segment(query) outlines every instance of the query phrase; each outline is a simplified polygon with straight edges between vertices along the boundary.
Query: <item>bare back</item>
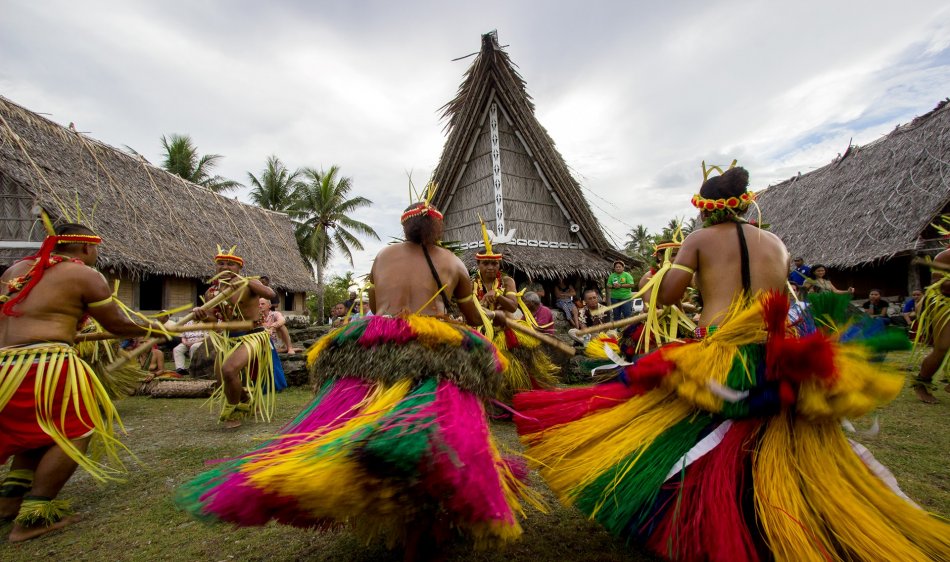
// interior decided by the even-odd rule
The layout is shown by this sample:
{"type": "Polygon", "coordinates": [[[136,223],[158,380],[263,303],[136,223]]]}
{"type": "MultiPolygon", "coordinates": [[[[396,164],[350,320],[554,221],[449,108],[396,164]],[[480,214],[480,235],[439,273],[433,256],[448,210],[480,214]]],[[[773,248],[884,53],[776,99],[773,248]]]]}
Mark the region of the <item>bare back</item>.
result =
{"type": "MultiPolygon", "coordinates": [[[[736,223],[728,222],[703,228],[690,234],[685,241],[674,262],[696,270],[695,283],[702,296],[703,308],[699,324],[703,326],[713,325],[721,321],[743,288],[740,243],[736,223]]],[[[774,290],[785,291],[788,267],[788,254],[783,242],[773,234],[748,224],[741,224],[749,256],[750,295],[761,291],[774,290]]],[[[681,270],[675,269],[668,273],[661,289],[664,293],[661,299],[665,304],[677,301],[689,283],[689,274],[681,270]],[[677,299],[668,300],[678,290],[677,299]]]]}
{"type": "MultiPolygon", "coordinates": [[[[119,335],[138,335],[145,332],[134,324],[122,317],[116,305],[111,303],[100,307],[90,308],[86,305],[107,299],[111,294],[108,284],[99,272],[84,264],[65,261],[47,269],[38,283],[16,307],[21,316],[9,316],[0,314],[0,347],[45,342],[73,343],[77,331],[78,323],[87,312],[99,321],[108,330],[119,335]]],[[[10,267],[0,278],[4,282],[23,275],[30,269],[33,261],[21,261],[10,267]]],[[[5,283],[0,290],[4,294],[8,294],[5,283]]]]}
{"type": "MultiPolygon", "coordinates": [[[[445,314],[445,308],[441,297],[434,298],[423,310],[423,306],[430,300],[439,288],[427,263],[421,245],[410,242],[404,242],[386,247],[376,256],[370,276],[375,288],[371,292],[371,307],[375,315],[394,315],[404,311],[417,312],[427,315],[445,314]]],[[[448,250],[437,246],[428,246],[429,255],[442,283],[446,286],[444,290],[445,297],[460,299],[471,295],[471,285],[467,271],[461,260],[448,250]]]]}

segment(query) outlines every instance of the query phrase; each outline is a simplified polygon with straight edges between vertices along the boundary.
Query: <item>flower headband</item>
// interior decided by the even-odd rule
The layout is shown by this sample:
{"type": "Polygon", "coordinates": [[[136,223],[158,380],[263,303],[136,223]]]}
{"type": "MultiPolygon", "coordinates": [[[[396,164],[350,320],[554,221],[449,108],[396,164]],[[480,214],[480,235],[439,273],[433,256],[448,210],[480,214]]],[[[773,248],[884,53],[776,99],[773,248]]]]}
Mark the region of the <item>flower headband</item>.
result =
{"type": "Polygon", "coordinates": [[[755,199],[755,194],[749,190],[737,197],[733,197],[716,199],[707,199],[698,194],[694,195],[691,201],[692,205],[701,210],[711,211],[716,210],[728,209],[747,208],[755,199]]]}

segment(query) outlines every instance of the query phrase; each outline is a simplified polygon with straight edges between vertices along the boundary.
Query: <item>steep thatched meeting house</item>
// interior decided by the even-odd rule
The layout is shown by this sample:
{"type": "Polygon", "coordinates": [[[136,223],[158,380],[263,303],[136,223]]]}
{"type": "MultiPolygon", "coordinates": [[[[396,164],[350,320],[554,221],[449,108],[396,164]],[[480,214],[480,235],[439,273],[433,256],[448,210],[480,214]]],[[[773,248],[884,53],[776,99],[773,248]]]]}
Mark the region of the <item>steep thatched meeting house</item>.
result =
{"type": "Polygon", "coordinates": [[[38,249],[45,232],[34,209],[42,205],[55,220],[63,218],[63,208],[72,218],[78,205],[86,217],[84,221],[103,237],[98,267],[111,280],[120,279],[119,298],[134,308],[148,313],[194,303],[206,288],[205,281],[214,274],[213,258],[219,244],[227,248],[237,244],[237,253],[244,258],[246,275],[267,275],[281,297],[282,309],[293,315],[305,313],[305,292],[316,289],[312,276],[296,249],[292,223],[286,215],[265,210],[212,192],[147,163],[144,159],[121,151],[55,123],[0,96],[0,270],[38,249]]]}
{"type": "Polygon", "coordinates": [[[433,203],[444,212],[445,239],[461,243],[466,264],[471,268],[475,266],[474,254],[484,247],[478,216],[483,217],[495,237],[495,251],[501,252],[518,280],[545,281],[573,278],[594,286],[602,285],[614,259],[621,258],[630,264],[632,259],[620,253],[607,241],[599,223],[551,138],[535,117],[533,104],[525,89],[525,83],[499,45],[496,33],[482,35],[481,50],[467,72],[456,97],[443,108],[449,134],[433,177],[439,188],[433,203]]]}
{"type": "Polygon", "coordinates": [[[830,277],[838,288],[854,286],[858,297],[865,297],[870,289],[877,288],[890,297],[907,295],[928,282],[930,274],[924,268],[911,266],[912,259],[919,256],[933,256],[948,244],[930,225],[941,215],[950,212],[950,104],[945,99],[932,111],[896,128],[889,134],[865,146],[852,146],[826,166],[770,187],[758,196],[764,222],[771,223],[773,231],[784,240],[791,254],[803,257],[808,264],[820,263],[830,268],[830,277]]]}

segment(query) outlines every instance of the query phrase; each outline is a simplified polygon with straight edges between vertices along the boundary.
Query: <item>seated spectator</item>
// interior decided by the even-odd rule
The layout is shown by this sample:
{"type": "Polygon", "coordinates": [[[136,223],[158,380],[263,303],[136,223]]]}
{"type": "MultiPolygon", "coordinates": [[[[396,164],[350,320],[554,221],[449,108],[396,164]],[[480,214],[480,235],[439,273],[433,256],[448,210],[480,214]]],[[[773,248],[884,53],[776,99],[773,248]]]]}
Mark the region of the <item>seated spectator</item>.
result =
{"type": "Polygon", "coordinates": [[[286,320],[284,316],[278,311],[274,309],[274,306],[269,299],[260,298],[261,324],[267,331],[270,337],[272,344],[276,350],[290,354],[298,353],[293,347],[289,335],[285,328],[286,320]]]}
{"type": "Polygon", "coordinates": [[[335,304],[331,310],[331,316],[329,319],[329,324],[333,327],[337,327],[342,325],[346,322],[347,310],[344,302],[335,304]]]}
{"type": "Polygon", "coordinates": [[[792,292],[793,300],[790,305],[788,316],[789,325],[801,336],[814,332],[815,328],[814,321],[808,312],[809,304],[806,300],[801,300],[801,294],[805,289],[792,284],[792,292]]]}
{"type": "Polygon", "coordinates": [[[790,273],[788,279],[791,284],[796,287],[800,287],[804,286],[806,280],[811,278],[813,268],[805,264],[803,257],[797,257],[793,260],[790,273]]]}
{"type": "Polygon", "coordinates": [[[559,279],[554,288],[555,302],[555,307],[562,310],[570,327],[579,329],[577,308],[573,304],[574,299],[577,298],[576,291],[573,286],[568,283],[563,279],[559,279]]]}
{"type": "MultiPolygon", "coordinates": [[[[613,264],[613,272],[608,276],[607,283],[610,305],[629,300],[632,294],[632,288],[635,286],[633,277],[629,272],[625,271],[625,263],[618,259],[613,264]]],[[[632,316],[632,301],[624,304],[613,310],[613,320],[618,320],[632,316]]]]}
{"type": "MultiPolygon", "coordinates": [[[[164,370],[164,355],[157,345],[153,344],[148,352],[143,353],[139,358],[141,368],[149,373],[144,382],[149,382],[156,376],[161,374],[164,370]]],[[[144,337],[134,338],[130,348],[133,350],[146,342],[147,338],[144,337]]]]}
{"type": "Polygon", "coordinates": [[[919,303],[921,302],[923,294],[921,290],[913,290],[911,296],[903,304],[900,317],[903,321],[902,324],[912,328],[919,314],[919,303]]]}
{"type": "MultiPolygon", "coordinates": [[[[207,333],[203,331],[186,331],[181,334],[181,342],[173,348],[173,356],[176,372],[181,375],[187,375],[188,371],[186,367],[186,353],[188,358],[189,364],[196,351],[204,342],[207,333]]],[[[194,320],[186,323],[185,327],[195,324],[194,320]]]]}
{"type": "Polygon", "coordinates": [[[549,334],[553,334],[555,330],[554,325],[553,315],[550,309],[541,303],[541,300],[538,294],[534,292],[526,292],[522,297],[527,307],[533,316],[538,325],[539,331],[549,334]]]}
{"type": "Polygon", "coordinates": [[[872,289],[869,294],[869,300],[863,303],[862,307],[870,318],[879,318],[884,319],[885,323],[889,323],[888,310],[889,303],[881,298],[881,292],[877,289],[872,289]]]}
{"type": "Polygon", "coordinates": [[[850,287],[846,290],[837,289],[830,280],[825,277],[827,270],[824,265],[816,264],[811,269],[813,277],[805,280],[804,287],[811,293],[817,293],[829,291],[838,294],[854,294],[854,288],[850,287]]]}
{"type": "Polygon", "coordinates": [[[596,289],[589,289],[584,292],[584,306],[579,312],[579,320],[580,328],[569,330],[569,335],[579,343],[586,345],[591,335],[587,335],[582,338],[575,333],[580,329],[587,328],[603,324],[609,321],[608,313],[605,307],[601,306],[600,295],[596,289]]]}

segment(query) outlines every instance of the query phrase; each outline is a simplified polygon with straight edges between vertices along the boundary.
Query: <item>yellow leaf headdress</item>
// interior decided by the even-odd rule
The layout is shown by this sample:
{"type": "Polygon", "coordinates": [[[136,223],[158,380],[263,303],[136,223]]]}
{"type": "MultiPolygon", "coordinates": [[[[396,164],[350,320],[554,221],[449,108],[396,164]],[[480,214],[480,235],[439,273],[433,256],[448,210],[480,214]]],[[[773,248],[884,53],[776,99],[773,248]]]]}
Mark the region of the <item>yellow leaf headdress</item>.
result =
{"type": "Polygon", "coordinates": [[[478,217],[481,224],[481,228],[485,247],[485,253],[476,253],[475,257],[478,260],[503,260],[503,255],[499,253],[494,253],[491,243],[491,240],[485,223],[481,216],[478,217]]]}
{"type": "Polygon", "coordinates": [[[242,268],[244,265],[244,259],[235,254],[236,245],[232,246],[228,251],[224,251],[221,245],[217,245],[218,252],[214,259],[216,263],[220,261],[228,261],[239,264],[242,268]]]}

